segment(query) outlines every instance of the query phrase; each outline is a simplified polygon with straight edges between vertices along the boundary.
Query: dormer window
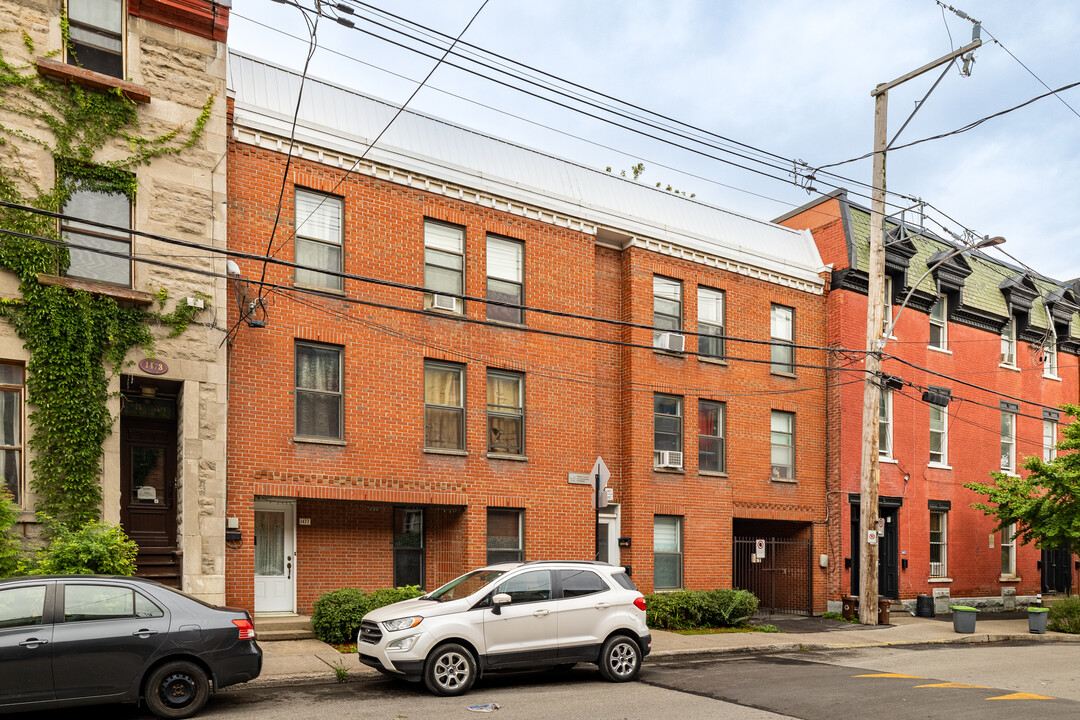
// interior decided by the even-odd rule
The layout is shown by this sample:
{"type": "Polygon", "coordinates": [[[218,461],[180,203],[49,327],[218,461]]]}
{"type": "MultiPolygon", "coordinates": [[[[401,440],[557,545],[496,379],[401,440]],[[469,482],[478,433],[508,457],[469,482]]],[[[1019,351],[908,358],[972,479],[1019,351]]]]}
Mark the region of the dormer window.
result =
{"type": "Polygon", "coordinates": [[[1013,367],[1016,365],[1016,319],[1011,317],[1002,330],[1001,339],[1001,364],[1013,367]]]}

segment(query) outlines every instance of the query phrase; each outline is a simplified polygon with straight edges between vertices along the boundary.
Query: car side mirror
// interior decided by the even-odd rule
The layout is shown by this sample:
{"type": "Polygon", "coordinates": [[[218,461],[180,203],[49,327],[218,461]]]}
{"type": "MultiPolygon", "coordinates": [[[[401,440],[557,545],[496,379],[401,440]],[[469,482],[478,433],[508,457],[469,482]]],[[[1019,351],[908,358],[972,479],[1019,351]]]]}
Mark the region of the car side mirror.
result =
{"type": "Polygon", "coordinates": [[[497,593],[492,598],[493,614],[497,615],[501,615],[501,606],[510,603],[512,599],[510,595],[506,593],[497,593]]]}

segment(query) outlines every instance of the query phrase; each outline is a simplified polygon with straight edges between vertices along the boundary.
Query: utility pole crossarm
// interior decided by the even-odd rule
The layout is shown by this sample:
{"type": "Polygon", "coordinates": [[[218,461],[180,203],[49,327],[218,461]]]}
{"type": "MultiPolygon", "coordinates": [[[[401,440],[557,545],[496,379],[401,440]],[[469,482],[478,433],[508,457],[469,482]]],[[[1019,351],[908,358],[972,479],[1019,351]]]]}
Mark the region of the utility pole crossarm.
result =
{"type": "Polygon", "coordinates": [[[875,89],[871,91],[871,96],[876,97],[899,85],[943,64],[951,61],[969,52],[981,47],[982,43],[981,39],[977,39],[972,42],[964,46],[894,80],[890,82],[880,84],[875,89]]]}

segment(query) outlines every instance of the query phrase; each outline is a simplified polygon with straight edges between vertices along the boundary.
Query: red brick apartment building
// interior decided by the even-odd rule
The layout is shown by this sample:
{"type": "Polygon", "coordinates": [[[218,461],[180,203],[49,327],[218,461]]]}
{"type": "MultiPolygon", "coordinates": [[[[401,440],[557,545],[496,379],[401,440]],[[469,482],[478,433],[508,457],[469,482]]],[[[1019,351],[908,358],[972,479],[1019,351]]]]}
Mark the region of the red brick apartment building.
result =
{"type": "Polygon", "coordinates": [[[825,301],[828,278],[810,234],[727,212],[412,112],[404,112],[362,160],[358,159],[397,109],[349,89],[307,79],[291,160],[288,151],[298,74],[236,53],[230,57],[229,239],[239,271],[230,347],[228,601],[258,612],[308,612],[321,593],[341,587],[438,586],[467,570],[493,561],[594,557],[595,527],[590,471],[599,456],[611,471],[611,503],[600,513],[600,558],[628,566],[640,589],[749,587],[769,603],[805,612],[824,610],[825,574],[825,301]],[[769,540],[764,559],[755,554],[756,539],[769,540]]]}
{"type": "MultiPolygon", "coordinates": [[[[1054,593],[1077,587],[1070,550],[1042,551],[1013,542],[1010,530],[994,532],[995,522],[970,505],[981,498],[961,485],[969,481],[988,482],[992,471],[1022,472],[1022,458],[1033,455],[1051,456],[1063,425],[1074,420],[1056,410],[1063,402],[1077,403],[1080,338],[1076,281],[1064,284],[972,251],[956,252],[956,246],[920,228],[886,221],[886,320],[897,319],[885,346],[884,375],[900,379],[884,390],[880,423],[880,515],[886,522],[879,558],[880,594],[915,605],[917,595],[932,595],[939,610],[956,601],[988,607],[1007,607],[1033,600],[1036,593],[1054,593]]],[[[828,343],[843,347],[865,347],[870,217],[868,209],[850,203],[844,191],[838,191],[776,220],[787,227],[811,229],[823,259],[834,267],[827,311],[828,343]]],[[[859,521],[860,461],[863,384],[831,383],[828,397],[830,449],[828,473],[830,514],[840,520],[830,528],[829,555],[842,560],[829,566],[829,598],[834,610],[843,595],[858,595],[859,521]]]]}

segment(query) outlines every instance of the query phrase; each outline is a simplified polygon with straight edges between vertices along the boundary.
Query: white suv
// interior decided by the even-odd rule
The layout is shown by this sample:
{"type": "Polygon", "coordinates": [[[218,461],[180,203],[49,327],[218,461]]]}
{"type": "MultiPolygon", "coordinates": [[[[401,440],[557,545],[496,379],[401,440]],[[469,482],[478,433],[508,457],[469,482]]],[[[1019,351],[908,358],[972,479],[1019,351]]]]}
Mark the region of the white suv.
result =
{"type": "Polygon", "coordinates": [[[605,679],[619,683],[634,679],[651,647],[651,636],[646,625],[645,600],[621,567],[597,562],[539,562],[495,564],[466,574],[424,596],[378,608],[363,617],[357,645],[360,662],[386,673],[415,681],[422,679],[432,693],[449,696],[466,693],[482,672],[498,670],[518,670],[568,667],[578,662],[596,663],[605,679]]]}

